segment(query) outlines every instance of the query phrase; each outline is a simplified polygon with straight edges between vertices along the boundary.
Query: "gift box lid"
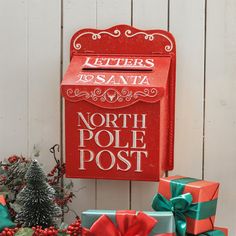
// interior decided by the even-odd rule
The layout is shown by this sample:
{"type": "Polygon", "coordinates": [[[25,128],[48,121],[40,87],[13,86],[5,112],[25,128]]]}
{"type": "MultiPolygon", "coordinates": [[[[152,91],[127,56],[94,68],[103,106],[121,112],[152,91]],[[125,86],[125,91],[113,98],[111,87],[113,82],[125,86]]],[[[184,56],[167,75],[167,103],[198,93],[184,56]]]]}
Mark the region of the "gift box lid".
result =
{"type": "MultiPolygon", "coordinates": [[[[167,233],[165,234],[170,234],[175,232],[175,223],[173,213],[168,211],[164,212],[144,211],[142,211],[146,214],[156,219],[158,222],[154,227],[150,235],[162,234],[167,233]]],[[[109,217],[112,221],[112,222],[116,224],[116,220],[115,215],[116,217],[116,211],[114,210],[88,210],[83,212],[81,217],[82,221],[82,226],[86,228],[90,228],[96,220],[97,220],[103,215],[105,215],[109,217]]]]}
{"type": "Polygon", "coordinates": [[[219,190],[219,184],[218,182],[202,180],[198,179],[190,178],[182,176],[177,175],[175,176],[170,176],[165,178],[161,178],[159,186],[158,191],[159,192],[163,194],[169,199],[172,197],[171,194],[171,187],[170,183],[173,182],[174,185],[178,184],[179,185],[183,185],[183,193],[191,192],[193,198],[193,202],[203,202],[211,200],[217,199],[219,190]],[[182,179],[187,181],[188,183],[185,184],[181,182],[182,179]],[[179,182],[175,183],[175,180],[179,182]]]}
{"type": "MultiPolygon", "coordinates": [[[[171,199],[175,199],[177,197],[183,196],[190,193],[191,199],[191,203],[188,207],[194,207],[190,210],[189,208],[185,213],[187,224],[187,233],[197,234],[211,230],[214,228],[214,224],[217,205],[218,194],[219,188],[219,183],[215,182],[186,177],[180,176],[171,176],[160,179],[160,183],[158,187],[158,194],[162,195],[166,200],[171,202],[171,199]]],[[[157,207],[161,205],[157,197],[153,203],[153,208],[157,207]]]]}

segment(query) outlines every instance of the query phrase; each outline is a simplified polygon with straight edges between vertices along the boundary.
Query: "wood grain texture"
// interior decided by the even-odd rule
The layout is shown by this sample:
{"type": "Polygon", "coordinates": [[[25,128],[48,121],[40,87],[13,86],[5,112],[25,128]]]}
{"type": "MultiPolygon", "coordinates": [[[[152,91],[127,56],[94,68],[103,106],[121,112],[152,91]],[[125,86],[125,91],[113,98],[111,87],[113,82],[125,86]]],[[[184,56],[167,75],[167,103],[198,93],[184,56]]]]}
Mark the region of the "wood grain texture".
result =
{"type": "Polygon", "coordinates": [[[115,25],[120,24],[131,24],[131,0],[97,0],[97,28],[108,28],[115,25]]]}
{"type": "Polygon", "coordinates": [[[45,170],[48,171],[52,169],[56,163],[55,162],[52,155],[48,150],[55,144],[60,144],[60,65],[60,47],[61,43],[60,39],[61,23],[61,7],[60,2],[56,0],[52,0],[45,5],[45,1],[30,0],[28,4],[28,71],[28,87],[29,91],[28,104],[28,120],[29,130],[28,136],[29,144],[28,151],[31,156],[43,164],[45,170]]]}
{"type": "Polygon", "coordinates": [[[134,0],[133,5],[133,25],[141,29],[162,29],[167,30],[168,24],[168,1],[166,0],[145,0],[147,1],[141,0],[134,0]]]}
{"type": "Polygon", "coordinates": [[[50,156],[49,148],[60,140],[60,105],[59,92],[60,70],[60,4],[55,0],[51,1],[47,5],[42,1],[31,0],[33,1],[1,1],[1,32],[4,32],[0,45],[1,49],[1,71],[3,74],[1,81],[1,101],[2,113],[1,132],[2,156],[13,154],[22,154],[33,158],[37,158],[44,166],[46,171],[52,168],[53,160],[45,161],[50,156]],[[47,28],[45,30],[45,24],[47,24],[47,28]],[[14,61],[13,65],[10,61],[14,61]],[[45,59],[47,52],[48,56],[45,59]]]}
{"type": "Polygon", "coordinates": [[[206,179],[216,180],[221,183],[217,214],[217,225],[227,226],[230,231],[229,235],[236,235],[236,229],[235,225],[236,219],[236,207],[235,202],[236,196],[236,192],[234,188],[236,177],[236,147],[235,143],[236,137],[236,92],[235,94],[236,84],[235,76],[236,70],[236,2],[232,0],[223,1],[217,0],[209,0],[207,7],[207,18],[206,71],[206,104],[205,137],[205,162],[204,171],[206,179]]]}
{"type": "MultiPolygon", "coordinates": [[[[77,31],[83,28],[96,28],[96,0],[64,0],[63,3],[63,73],[66,69],[69,64],[69,52],[70,40],[73,34],[77,31]]],[[[80,213],[85,210],[90,209],[94,209],[96,206],[95,180],[77,179],[72,179],[74,184],[75,193],[76,197],[70,207],[78,213],[80,213]]],[[[74,215],[71,211],[71,213],[66,215],[65,220],[67,222],[72,222],[74,219],[74,215]]],[[[70,181],[71,179],[65,179],[65,181],[70,181]]],[[[63,136],[64,138],[64,131],[63,136]]]]}
{"type": "Polygon", "coordinates": [[[0,84],[0,160],[2,160],[13,154],[17,154],[28,155],[28,1],[16,1],[2,0],[0,3],[0,30],[1,34],[0,41],[0,69],[1,73],[0,84]]]}
{"type": "Polygon", "coordinates": [[[170,175],[177,174],[201,178],[202,176],[202,165],[203,133],[203,125],[204,79],[204,35],[205,23],[204,19],[205,11],[205,0],[192,0],[188,1],[182,0],[170,0],[170,30],[175,37],[177,46],[177,70],[176,93],[176,117],[175,140],[175,166],[174,171],[170,173],[170,175]]]}
{"type": "MultiPolygon", "coordinates": [[[[117,181],[101,180],[97,180],[97,209],[129,209],[129,181],[117,181]]],[[[131,0],[112,0],[114,1],[106,0],[97,0],[97,28],[102,29],[108,28],[114,25],[119,24],[131,24],[131,0]]]]}
{"type": "MultiPolygon", "coordinates": [[[[140,0],[135,0],[133,7],[133,25],[138,28],[143,29],[163,29],[167,30],[168,22],[168,1],[164,0],[150,0],[146,1],[140,0]]],[[[131,208],[138,210],[151,210],[151,201],[154,195],[157,191],[158,184],[157,182],[137,181],[132,181],[131,190],[131,208]]]]}
{"type": "Polygon", "coordinates": [[[79,30],[85,28],[96,28],[96,0],[63,0],[63,71],[64,73],[69,64],[70,57],[69,50],[70,44],[70,40],[74,33],[79,30]]]}

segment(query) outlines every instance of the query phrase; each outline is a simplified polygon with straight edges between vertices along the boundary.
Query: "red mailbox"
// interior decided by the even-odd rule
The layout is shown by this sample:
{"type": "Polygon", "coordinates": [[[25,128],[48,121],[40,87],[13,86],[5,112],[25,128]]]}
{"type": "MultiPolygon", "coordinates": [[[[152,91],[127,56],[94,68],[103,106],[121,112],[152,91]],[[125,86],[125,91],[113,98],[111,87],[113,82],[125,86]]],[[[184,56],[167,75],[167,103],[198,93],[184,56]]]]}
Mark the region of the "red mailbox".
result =
{"type": "Polygon", "coordinates": [[[164,171],[173,169],[174,114],[175,92],[175,42],[173,36],[168,32],[161,30],[139,30],[127,25],[118,25],[106,30],[84,29],[75,33],[71,40],[71,61],[61,85],[62,93],[65,99],[65,132],[66,154],[66,177],[81,178],[114,179],[158,181],[164,171]]]}

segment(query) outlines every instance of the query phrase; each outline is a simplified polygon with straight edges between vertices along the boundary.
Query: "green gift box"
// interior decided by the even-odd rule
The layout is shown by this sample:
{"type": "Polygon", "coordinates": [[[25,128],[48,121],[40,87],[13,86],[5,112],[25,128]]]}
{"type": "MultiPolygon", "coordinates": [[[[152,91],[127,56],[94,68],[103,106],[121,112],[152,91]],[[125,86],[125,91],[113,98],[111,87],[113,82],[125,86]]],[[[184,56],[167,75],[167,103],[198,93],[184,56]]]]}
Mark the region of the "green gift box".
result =
{"type": "Polygon", "coordinates": [[[102,236],[111,235],[116,235],[117,232],[121,232],[123,236],[124,235],[133,235],[129,232],[142,232],[142,235],[153,236],[175,236],[175,222],[174,217],[172,212],[159,212],[143,211],[145,212],[138,211],[138,212],[130,210],[121,211],[109,210],[88,210],[84,212],[83,211],[81,219],[82,221],[82,226],[84,229],[84,235],[90,235],[97,236],[104,235],[102,236]]]}
{"type": "Polygon", "coordinates": [[[154,210],[159,211],[172,211],[175,217],[176,223],[176,234],[180,236],[185,236],[187,233],[195,235],[199,235],[204,232],[207,232],[214,229],[214,225],[217,203],[219,187],[219,183],[196,179],[187,177],[179,176],[170,176],[165,178],[161,178],[159,183],[158,192],[155,196],[153,200],[152,206],[154,210]]]}
{"type": "Polygon", "coordinates": [[[8,208],[7,208],[5,200],[3,196],[4,195],[0,195],[0,233],[4,228],[8,227],[9,228],[14,228],[15,226],[15,224],[11,221],[9,211],[8,213],[8,208]]]}

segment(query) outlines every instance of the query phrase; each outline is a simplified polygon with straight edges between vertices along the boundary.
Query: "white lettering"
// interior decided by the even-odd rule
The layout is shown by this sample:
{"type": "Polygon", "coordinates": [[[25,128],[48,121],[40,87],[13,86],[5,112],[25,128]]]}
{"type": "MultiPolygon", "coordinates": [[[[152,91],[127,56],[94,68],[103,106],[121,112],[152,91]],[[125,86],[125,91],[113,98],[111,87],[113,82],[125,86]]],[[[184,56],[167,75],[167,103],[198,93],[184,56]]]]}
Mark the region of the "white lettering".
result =
{"type": "Polygon", "coordinates": [[[139,68],[150,68],[154,67],[154,59],[152,58],[118,58],[102,57],[98,57],[94,58],[90,57],[86,57],[85,61],[83,65],[84,68],[88,67],[89,68],[97,68],[101,67],[114,68],[120,67],[121,69],[122,67],[129,68],[134,68],[132,67],[139,68]]]}
{"type": "Polygon", "coordinates": [[[91,124],[95,127],[99,127],[103,126],[105,122],[105,118],[103,114],[99,113],[93,113],[90,119],[91,124]],[[100,121],[99,123],[99,119],[100,117],[100,121]],[[97,124],[95,122],[96,120],[97,124]]]}
{"type": "Polygon", "coordinates": [[[146,129],[146,115],[148,114],[118,114],[118,115],[110,113],[100,114],[102,113],[94,113],[90,116],[90,112],[86,112],[86,118],[85,115],[81,112],[77,112],[78,116],[78,122],[77,126],[80,127],[82,126],[82,122],[86,127],[87,129],[92,130],[96,129],[97,127],[101,127],[103,126],[107,128],[113,127],[114,128],[127,128],[128,126],[128,119],[133,128],[137,128],[146,129]]]}
{"type": "Polygon", "coordinates": [[[97,112],[93,113],[89,112],[84,113],[80,112],[77,112],[78,124],[77,122],[79,140],[78,144],[79,150],[79,170],[88,170],[91,165],[93,169],[95,164],[99,170],[108,171],[115,168],[118,171],[125,172],[132,169],[135,172],[143,172],[144,160],[148,158],[147,143],[145,142],[147,114],[136,114],[128,114],[124,113],[118,114],[109,112],[107,113],[101,113],[97,112]]]}
{"type": "Polygon", "coordinates": [[[145,158],[146,156],[146,159],[148,154],[147,151],[132,151],[130,152],[131,156],[134,154],[136,154],[136,161],[137,163],[135,172],[142,172],[143,170],[141,168],[141,158],[143,153],[145,158]]]}
{"type": "Polygon", "coordinates": [[[146,114],[133,114],[134,121],[133,124],[134,122],[133,128],[139,128],[138,123],[141,123],[141,126],[140,127],[144,129],[146,128],[146,114]],[[139,116],[141,115],[141,119],[139,121],[138,116],[139,116]]]}
{"type": "Polygon", "coordinates": [[[90,112],[87,112],[87,118],[88,116],[87,121],[85,118],[82,112],[77,112],[78,116],[78,126],[80,127],[81,126],[80,121],[81,118],[84,124],[88,129],[93,130],[95,129],[95,127],[93,128],[89,125],[88,121],[91,119],[89,118],[90,112]]]}
{"type": "Polygon", "coordinates": [[[131,114],[119,114],[118,117],[123,117],[122,123],[122,125],[123,123],[122,128],[127,128],[127,117],[131,118],[131,114]]]}
{"type": "Polygon", "coordinates": [[[111,146],[112,142],[113,144],[114,138],[114,137],[111,132],[110,132],[106,130],[101,130],[97,132],[94,138],[95,139],[95,143],[100,147],[107,147],[111,146]],[[101,144],[100,140],[107,141],[107,144],[101,144]],[[106,133],[107,135],[105,135],[106,133]],[[107,136],[107,138],[105,137],[107,136]]]}
{"type": "Polygon", "coordinates": [[[83,66],[86,67],[96,67],[94,65],[89,63],[90,59],[90,57],[86,57],[86,60],[83,66]]]}
{"type": "Polygon", "coordinates": [[[150,85],[149,80],[147,76],[144,76],[140,82],[138,83],[141,85],[150,85]]]}
{"type": "Polygon", "coordinates": [[[91,130],[85,129],[79,129],[80,136],[79,147],[85,147],[85,145],[84,141],[87,140],[87,141],[92,139],[93,135],[93,132],[91,130]],[[88,134],[87,138],[85,134],[86,133],[88,134]]]}
{"type": "Polygon", "coordinates": [[[85,162],[91,162],[94,158],[94,153],[90,150],[83,149],[79,150],[80,155],[79,153],[80,161],[80,165],[79,169],[82,170],[86,170],[85,167],[85,162]],[[85,152],[88,152],[89,156],[89,159],[88,160],[84,160],[86,159],[85,156],[85,152]]]}
{"type": "Polygon", "coordinates": [[[128,142],[123,146],[122,147],[120,143],[121,137],[120,135],[121,131],[122,130],[117,130],[113,131],[115,132],[115,142],[114,147],[117,148],[128,148],[129,147],[129,143],[128,142]]]}
{"type": "Polygon", "coordinates": [[[106,75],[97,75],[96,79],[95,79],[94,83],[99,84],[105,83],[107,81],[105,79],[106,75]]]}
{"type": "Polygon", "coordinates": [[[106,116],[106,127],[113,127],[118,128],[117,123],[116,125],[117,115],[113,113],[107,113],[105,114],[106,116]],[[113,116],[113,120],[112,118],[113,116]]]}
{"type": "Polygon", "coordinates": [[[94,65],[99,66],[99,65],[103,65],[103,60],[105,59],[101,58],[95,58],[95,60],[94,65]]]}
{"type": "Polygon", "coordinates": [[[117,158],[121,161],[122,161],[122,163],[126,164],[126,168],[123,168],[119,166],[121,165],[117,164],[117,170],[124,171],[128,171],[131,167],[131,163],[126,159],[129,153],[128,151],[122,151],[122,150],[118,152],[117,158]],[[126,157],[122,156],[122,152],[123,153],[127,156],[126,157]]]}
{"type": "Polygon", "coordinates": [[[151,67],[150,68],[154,67],[154,59],[149,58],[151,59],[146,59],[145,61],[147,65],[150,65],[147,67],[151,67]]]}
{"type": "MultiPolygon", "coordinates": [[[[112,169],[115,164],[115,159],[116,159],[114,155],[111,151],[107,150],[103,150],[99,152],[98,153],[96,157],[96,163],[98,167],[102,170],[108,170],[112,169]],[[105,152],[109,154],[109,155],[106,156],[109,157],[110,157],[110,161],[111,161],[110,165],[106,168],[103,166],[102,166],[100,158],[101,157],[104,152],[105,154],[105,152]]],[[[104,155],[103,156],[104,158],[104,155]]],[[[106,162],[107,164],[107,161],[106,162]]]]}
{"type": "Polygon", "coordinates": [[[105,74],[95,74],[97,75],[91,74],[78,74],[77,77],[76,83],[86,83],[102,85],[125,85],[129,84],[136,85],[150,85],[149,77],[148,76],[136,75],[127,75],[105,74]]]}
{"type": "Polygon", "coordinates": [[[144,141],[145,131],[135,130],[133,130],[131,131],[133,135],[132,136],[132,142],[133,140],[131,148],[136,148],[145,149],[146,147],[146,143],[144,143],[144,141]],[[139,140],[142,145],[143,143],[143,146],[138,146],[138,142],[139,140]],[[138,137],[138,134],[140,134],[140,137],[138,137]]]}

